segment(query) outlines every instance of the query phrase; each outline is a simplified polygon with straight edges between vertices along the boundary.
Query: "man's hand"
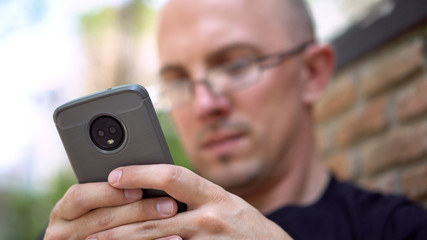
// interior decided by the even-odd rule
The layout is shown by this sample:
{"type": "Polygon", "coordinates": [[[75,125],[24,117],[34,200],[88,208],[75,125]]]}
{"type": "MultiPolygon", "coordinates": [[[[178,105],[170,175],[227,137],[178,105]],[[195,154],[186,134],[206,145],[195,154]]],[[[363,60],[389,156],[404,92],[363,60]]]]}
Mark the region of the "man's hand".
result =
{"type": "Polygon", "coordinates": [[[142,199],[142,192],[139,188],[122,190],[112,187],[104,181],[103,183],[96,183],[78,184],[71,187],[60,201],[56,205],[51,213],[49,225],[46,231],[44,240],[58,240],[65,239],[70,240],[79,239],[85,239],[91,234],[120,226],[137,222],[143,222],[149,220],[160,219],[170,217],[176,214],[177,210],[176,202],[170,198],[162,198],[142,199]]]}
{"type": "MultiPolygon", "coordinates": [[[[176,199],[187,204],[188,210],[173,217],[157,220],[136,222],[113,228],[91,235],[89,239],[103,240],[124,239],[130,240],[135,239],[209,239],[291,239],[280,227],[266,218],[256,209],[239,197],[226,191],[222,188],[182,167],[170,165],[146,165],[144,166],[136,166],[122,167],[115,170],[109,175],[109,184],[119,189],[130,189],[149,188],[163,190],[176,199]]],[[[145,215],[146,213],[138,213],[145,215]]]]}

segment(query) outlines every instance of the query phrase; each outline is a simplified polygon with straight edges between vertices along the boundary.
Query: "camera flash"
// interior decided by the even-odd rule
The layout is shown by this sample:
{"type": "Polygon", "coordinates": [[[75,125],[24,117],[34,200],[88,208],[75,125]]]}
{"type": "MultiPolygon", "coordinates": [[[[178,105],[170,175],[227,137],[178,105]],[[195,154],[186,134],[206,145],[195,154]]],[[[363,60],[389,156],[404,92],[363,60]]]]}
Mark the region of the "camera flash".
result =
{"type": "Polygon", "coordinates": [[[106,142],[110,145],[114,143],[114,139],[110,139],[106,142]]]}

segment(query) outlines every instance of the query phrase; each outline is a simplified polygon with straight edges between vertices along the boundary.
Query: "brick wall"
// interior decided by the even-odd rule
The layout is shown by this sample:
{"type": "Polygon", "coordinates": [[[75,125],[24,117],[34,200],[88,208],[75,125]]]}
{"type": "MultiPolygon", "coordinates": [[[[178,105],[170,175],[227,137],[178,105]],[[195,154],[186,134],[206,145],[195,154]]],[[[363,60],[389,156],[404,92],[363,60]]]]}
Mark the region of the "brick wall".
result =
{"type": "Polygon", "coordinates": [[[314,114],[317,127],[317,140],[320,151],[324,159],[338,178],[351,181],[366,188],[391,193],[406,194],[409,198],[421,203],[427,207],[427,61],[426,57],[427,35],[427,22],[393,40],[339,71],[333,79],[325,93],[316,106],[314,114]]]}

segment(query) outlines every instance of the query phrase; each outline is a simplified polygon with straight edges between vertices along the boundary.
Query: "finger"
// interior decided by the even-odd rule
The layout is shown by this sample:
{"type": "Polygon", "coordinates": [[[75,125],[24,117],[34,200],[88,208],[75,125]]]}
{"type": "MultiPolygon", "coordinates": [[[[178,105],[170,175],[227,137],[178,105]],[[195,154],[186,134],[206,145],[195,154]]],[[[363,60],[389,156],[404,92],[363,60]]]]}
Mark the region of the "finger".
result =
{"type": "Polygon", "coordinates": [[[131,240],[150,239],[173,240],[181,240],[186,238],[173,231],[186,231],[181,227],[178,229],[178,227],[170,228],[172,225],[176,226],[179,224],[176,224],[178,220],[172,220],[178,216],[184,215],[187,213],[181,213],[174,217],[155,221],[151,221],[139,222],[120,226],[103,231],[99,232],[88,237],[86,240],[100,240],[104,239],[115,240],[124,239],[131,240]]]}
{"type": "Polygon", "coordinates": [[[161,198],[157,198],[143,199],[139,201],[120,206],[114,207],[102,208],[94,210],[73,222],[74,227],[84,234],[82,236],[87,236],[90,234],[128,224],[166,218],[173,216],[177,213],[177,204],[172,198],[166,197],[161,198]]]}
{"type": "Polygon", "coordinates": [[[172,236],[161,238],[155,239],[158,240],[181,240],[183,239],[179,236],[175,236],[177,235],[173,236],[172,236]]]}
{"type": "Polygon", "coordinates": [[[121,167],[111,172],[108,179],[110,184],[115,187],[124,189],[141,188],[148,188],[162,190],[166,192],[171,196],[180,201],[196,207],[214,198],[219,199],[227,196],[222,188],[197,175],[193,172],[183,167],[165,164],[160,164],[158,165],[144,165],[121,167]]]}
{"type": "Polygon", "coordinates": [[[166,218],[176,215],[177,211],[177,206],[176,201],[168,197],[158,198],[143,199],[139,201],[120,206],[100,208],[93,210],[86,214],[72,221],[63,221],[52,226],[49,226],[46,232],[47,239],[83,239],[91,234],[122,225],[143,221],[166,218]]]}
{"type": "Polygon", "coordinates": [[[142,198],[142,189],[131,189],[123,190],[111,187],[107,182],[99,182],[97,183],[89,183],[73,185],[55,207],[52,213],[53,217],[59,217],[66,220],[72,220],[77,218],[94,209],[98,208],[121,205],[136,201],[142,198]]]}

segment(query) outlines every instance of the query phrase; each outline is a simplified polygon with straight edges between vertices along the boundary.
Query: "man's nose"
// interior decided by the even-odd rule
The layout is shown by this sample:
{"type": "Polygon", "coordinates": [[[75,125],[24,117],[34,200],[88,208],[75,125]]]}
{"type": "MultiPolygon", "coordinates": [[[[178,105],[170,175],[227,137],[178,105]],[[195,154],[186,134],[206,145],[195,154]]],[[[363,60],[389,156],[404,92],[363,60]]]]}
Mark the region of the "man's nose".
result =
{"type": "Polygon", "coordinates": [[[193,102],[194,108],[195,114],[196,112],[197,117],[204,119],[204,118],[219,117],[226,115],[230,112],[232,106],[231,99],[227,95],[214,93],[206,81],[195,85],[193,102]]]}

